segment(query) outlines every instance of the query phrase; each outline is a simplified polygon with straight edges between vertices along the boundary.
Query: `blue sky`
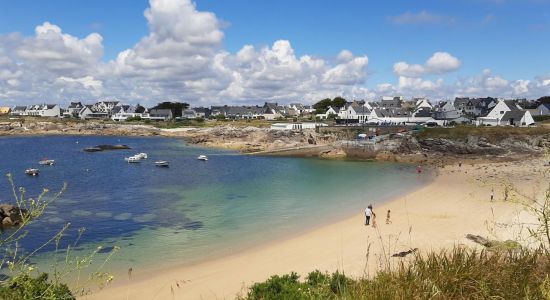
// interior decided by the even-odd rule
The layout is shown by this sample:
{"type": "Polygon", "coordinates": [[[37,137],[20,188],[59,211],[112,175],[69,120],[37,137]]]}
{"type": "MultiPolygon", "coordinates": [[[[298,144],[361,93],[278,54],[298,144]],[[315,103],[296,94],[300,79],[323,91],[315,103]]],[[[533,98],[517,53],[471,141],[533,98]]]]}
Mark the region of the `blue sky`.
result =
{"type": "MultiPolygon", "coordinates": [[[[374,92],[377,85],[388,83],[396,86],[393,92],[402,92],[398,86],[399,77],[393,66],[398,62],[423,65],[435,52],[446,52],[460,61],[460,67],[447,71],[422,72],[422,79],[435,82],[439,79],[445,80],[445,91],[439,91],[437,95],[456,93],[448,85],[482,76],[483,70],[490,69],[493,77],[498,76],[511,84],[513,80],[530,80],[550,74],[550,1],[542,0],[512,0],[366,1],[322,1],[302,0],[256,1],[234,0],[230,1],[196,0],[196,11],[213,13],[224,38],[214,47],[234,55],[245,45],[251,44],[257,49],[272,46],[277,40],[288,40],[296,57],[307,55],[324,60],[328,64],[336,64],[336,56],[344,49],[351,51],[355,56],[368,56],[368,64],[365,68],[364,87],[374,92]]],[[[66,34],[82,39],[94,32],[101,34],[103,51],[100,60],[104,63],[114,60],[121,51],[135,47],[141,39],[151,33],[144,12],[151,4],[147,0],[41,1],[20,0],[0,2],[0,36],[18,32],[24,37],[34,37],[35,27],[47,22],[56,25],[66,34]]]]}

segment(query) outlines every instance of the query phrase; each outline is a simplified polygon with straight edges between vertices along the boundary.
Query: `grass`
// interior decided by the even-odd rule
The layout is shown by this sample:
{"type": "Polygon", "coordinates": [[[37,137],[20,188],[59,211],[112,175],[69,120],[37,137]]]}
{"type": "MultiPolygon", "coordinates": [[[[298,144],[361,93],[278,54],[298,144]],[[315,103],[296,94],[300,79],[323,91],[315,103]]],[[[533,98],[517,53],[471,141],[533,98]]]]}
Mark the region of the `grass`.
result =
{"type": "Polygon", "coordinates": [[[372,278],[351,279],[340,273],[327,274],[316,271],[310,273],[302,282],[296,273],[282,276],[273,276],[264,282],[254,284],[242,299],[397,299],[550,299],[550,264],[547,256],[540,251],[503,251],[499,252],[479,251],[463,248],[456,248],[451,251],[417,255],[408,263],[401,263],[394,271],[382,271],[372,278]]]}
{"type": "Polygon", "coordinates": [[[542,127],[495,127],[457,126],[453,128],[426,128],[417,134],[417,137],[422,139],[431,138],[442,138],[454,140],[466,140],[470,136],[475,136],[481,138],[485,138],[490,141],[499,141],[506,138],[524,136],[537,136],[546,134],[550,134],[550,128],[542,127]]]}

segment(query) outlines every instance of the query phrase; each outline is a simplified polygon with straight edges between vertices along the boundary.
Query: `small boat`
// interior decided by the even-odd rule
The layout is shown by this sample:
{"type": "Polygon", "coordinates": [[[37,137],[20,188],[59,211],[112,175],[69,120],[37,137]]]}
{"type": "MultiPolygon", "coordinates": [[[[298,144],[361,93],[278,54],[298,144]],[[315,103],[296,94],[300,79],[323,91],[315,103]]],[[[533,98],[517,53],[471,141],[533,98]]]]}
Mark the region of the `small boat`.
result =
{"type": "Polygon", "coordinates": [[[30,168],[25,170],[25,174],[32,176],[38,176],[40,171],[38,170],[40,169],[30,168]]]}
{"type": "Polygon", "coordinates": [[[103,149],[98,147],[87,147],[89,148],[84,148],[83,151],[88,152],[99,152],[103,151],[103,149]]]}
{"type": "Polygon", "coordinates": [[[50,159],[45,158],[39,161],[40,166],[41,165],[54,165],[55,161],[56,160],[52,160],[50,159]]]}
{"type": "Polygon", "coordinates": [[[134,156],[134,157],[138,157],[140,159],[147,159],[148,157],[147,153],[139,153],[135,155],[134,156]]]}
{"type": "Polygon", "coordinates": [[[205,155],[201,155],[197,157],[198,160],[207,161],[208,159],[209,158],[205,155]]]}
{"type": "Polygon", "coordinates": [[[131,156],[133,157],[128,157],[124,159],[129,163],[138,163],[142,160],[140,158],[136,156],[131,156]]]}
{"type": "Polygon", "coordinates": [[[160,167],[169,167],[169,162],[167,161],[156,161],[155,164],[155,166],[160,167]]]}

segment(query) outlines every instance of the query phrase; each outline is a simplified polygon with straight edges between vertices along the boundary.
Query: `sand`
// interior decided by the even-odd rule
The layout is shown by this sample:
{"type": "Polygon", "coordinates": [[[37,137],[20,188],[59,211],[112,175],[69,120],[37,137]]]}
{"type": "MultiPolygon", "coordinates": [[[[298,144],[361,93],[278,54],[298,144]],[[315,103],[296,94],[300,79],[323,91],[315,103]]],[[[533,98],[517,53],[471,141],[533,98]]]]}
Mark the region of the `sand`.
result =
{"type": "Polygon", "coordinates": [[[509,201],[504,201],[504,182],[523,187],[520,193],[530,195],[543,176],[539,172],[548,169],[541,158],[519,162],[447,166],[437,170],[438,175],[432,183],[401,197],[374,206],[377,228],[364,225],[363,207],[358,207],[356,215],[285,240],[276,241],[247,250],[237,254],[191,265],[177,266],[163,271],[133,270],[131,278],[119,278],[109,287],[86,297],[86,299],[233,299],[237,293],[246,293],[245,287],[254,282],[262,281],[275,274],[283,274],[295,271],[302,275],[314,270],[331,271],[339,270],[356,277],[371,276],[379,269],[397,263],[402,258],[390,258],[391,254],[415,248],[423,252],[462,245],[480,247],[464,238],[469,233],[500,239],[516,238],[518,232],[513,227],[505,229],[497,224],[516,222],[523,213],[523,206],[514,202],[519,196],[511,192],[509,201]],[[391,224],[385,223],[387,209],[391,210],[391,224]],[[494,189],[495,201],[490,203],[491,189],[494,189]]]}

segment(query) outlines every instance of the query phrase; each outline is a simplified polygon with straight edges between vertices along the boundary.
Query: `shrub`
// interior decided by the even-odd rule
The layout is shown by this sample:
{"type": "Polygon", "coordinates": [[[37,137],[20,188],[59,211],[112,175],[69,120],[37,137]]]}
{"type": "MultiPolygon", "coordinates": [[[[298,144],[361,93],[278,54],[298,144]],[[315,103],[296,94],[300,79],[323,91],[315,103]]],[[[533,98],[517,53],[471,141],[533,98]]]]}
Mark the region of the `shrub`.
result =
{"type": "Polygon", "coordinates": [[[33,278],[27,275],[23,275],[15,277],[1,284],[0,285],[0,299],[13,299],[11,300],[25,299],[76,299],[65,284],[55,283],[48,280],[48,274],[42,273],[37,278],[33,278]]]}
{"type": "Polygon", "coordinates": [[[280,276],[273,276],[265,282],[253,284],[245,299],[442,299],[545,299],[550,293],[550,263],[541,250],[531,251],[524,250],[515,252],[510,251],[498,252],[479,251],[456,247],[453,251],[434,252],[415,256],[408,264],[402,263],[394,271],[382,271],[372,278],[351,279],[337,272],[330,275],[316,271],[310,273],[302,283],[296,273],[280,276]]]}

